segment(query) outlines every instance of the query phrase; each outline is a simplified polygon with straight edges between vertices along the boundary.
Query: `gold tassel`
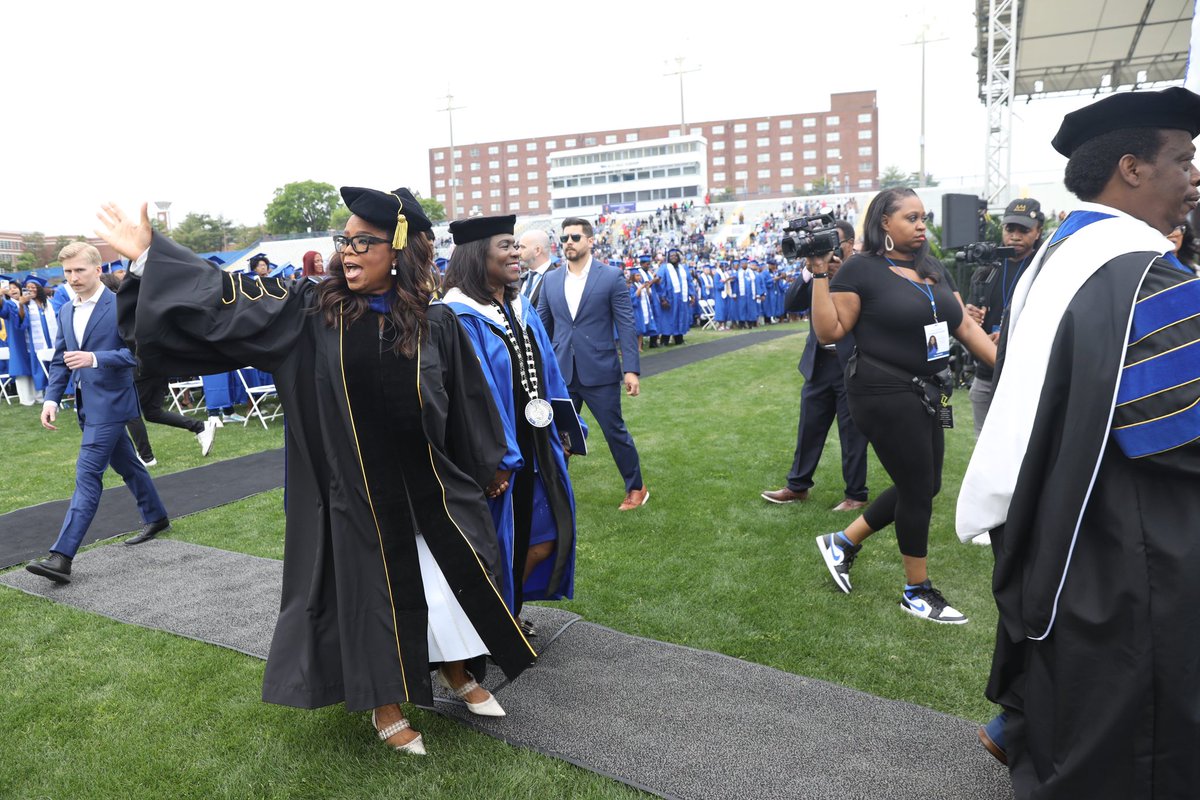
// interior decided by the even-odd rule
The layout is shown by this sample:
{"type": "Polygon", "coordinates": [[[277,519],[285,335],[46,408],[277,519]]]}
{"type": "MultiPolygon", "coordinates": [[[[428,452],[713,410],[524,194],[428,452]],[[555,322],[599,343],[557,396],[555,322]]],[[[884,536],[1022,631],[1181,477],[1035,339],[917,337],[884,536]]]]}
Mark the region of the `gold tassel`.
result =
{"type": "Polygon", "coordinates": [[[398,250],[402,250],[407,246],[408,234],[408,225],[407,220],[403,212],[403,200],[393,192],[391,196],[396,197],[399,204],[397,216],[397,222],[392,244],[393,249],[398,250]]]}

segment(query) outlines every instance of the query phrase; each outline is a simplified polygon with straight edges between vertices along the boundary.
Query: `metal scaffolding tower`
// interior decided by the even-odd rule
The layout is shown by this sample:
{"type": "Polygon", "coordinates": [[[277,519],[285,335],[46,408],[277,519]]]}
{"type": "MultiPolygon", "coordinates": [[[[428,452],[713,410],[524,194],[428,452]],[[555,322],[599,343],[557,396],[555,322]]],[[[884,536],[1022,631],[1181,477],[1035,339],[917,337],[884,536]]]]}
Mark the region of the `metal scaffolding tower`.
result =
{"type": "Polygon", "coordinates": [[[984,196],[989,208],[1007,204],[1010,192],[1012,115],[1017,57],[1018,0],[988,0],[986,49],[986,82],[983,89],[983,98],[986,108],[987,128],[984,196]]]}

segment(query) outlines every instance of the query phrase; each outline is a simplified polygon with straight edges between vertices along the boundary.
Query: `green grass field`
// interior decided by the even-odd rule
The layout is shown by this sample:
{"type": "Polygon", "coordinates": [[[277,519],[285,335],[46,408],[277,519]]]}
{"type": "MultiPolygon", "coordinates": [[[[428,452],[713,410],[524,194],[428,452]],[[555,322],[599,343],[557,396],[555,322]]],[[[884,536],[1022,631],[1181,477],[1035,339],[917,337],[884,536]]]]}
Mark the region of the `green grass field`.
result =
{"type": "MultiPolygon", "coordinates": [[[[952,603],[972,618],[966,626],[939,626],[911,618],[897,607],[903,577],[893,535],[886,531],[873,538],[855,563],[853,596],[834,589],[812,539],[844,525],[850,517],[827,510],[841,499],[840,459],[834,431],[809,503],[774,507],[758,497],[760,490],[782,486],[791,462],[801,380],[795,368],[805,338],[798,334],[646,379],[641,397],[625,403],[626,419],[638,445],[651,501],[636,512],[617,513],[623,484],[597,430],[592,455],[571,461],[579,512],[577,599],[563,606],[597,623],[630,633],[706,649],[974,719],[990,717],[991,707],[982,696],[997,618],[990,594],[991,550],[958,543],[953,533],[954,500],[972,445],[969,402],[955,395],[958,428],[948,433],[944,491],[936,500],[930,546],[930,574],[952,603]]],[[[543,798],[615,798],[641,793],[564,763],[505,745],[429,713],[412,711],[413,723],[426,734],[430,758],[397,758],[372,739],[368,718],[335,708],[306,712],[261,704],[262,661],[204,644],[129,626],[0,588],[0,752],[0,798],[118,797],[352,797],[379,796],[543,798]]],[[[174,522],[172,538],[275,558],[282,557],[282,511],[278,490],[174,522]]],[[[42,434],[23,421],[28,412],[0,406],[7,452],[72,468],[78,434],[42,434]]],[[[151,429],[163,469],[182,469],[200,462],[193,438],[184,432],[151,429]]],[[[227,428],[218,434],[217,458],[279,445],[280,427],[268,432],[227,428]]],[[[21,476],[23,497],[65,497],[71,479],[48,468],[43,477],[21,476]]],[[[869,485],[875,493],[887,486],[886,476],[873,460],[869,485]]],[[[4,510],[30,503],[4,494],[4,510]]]]}

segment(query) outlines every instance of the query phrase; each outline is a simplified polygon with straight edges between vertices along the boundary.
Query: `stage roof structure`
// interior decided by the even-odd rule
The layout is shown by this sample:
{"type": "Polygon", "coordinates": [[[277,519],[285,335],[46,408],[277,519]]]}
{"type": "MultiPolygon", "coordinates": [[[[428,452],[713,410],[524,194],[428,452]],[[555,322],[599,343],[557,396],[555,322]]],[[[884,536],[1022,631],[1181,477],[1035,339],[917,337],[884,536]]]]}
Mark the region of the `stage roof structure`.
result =
{"type": "Polygon", "coordinates": [[[1196,0],[976,0],[980,96],[988,110],[988,138],[985,198],[990,205],[1007,203],[1012,105],[1013,100],[1155,87],[1182,82],[1186,74],[1196,0]]]}

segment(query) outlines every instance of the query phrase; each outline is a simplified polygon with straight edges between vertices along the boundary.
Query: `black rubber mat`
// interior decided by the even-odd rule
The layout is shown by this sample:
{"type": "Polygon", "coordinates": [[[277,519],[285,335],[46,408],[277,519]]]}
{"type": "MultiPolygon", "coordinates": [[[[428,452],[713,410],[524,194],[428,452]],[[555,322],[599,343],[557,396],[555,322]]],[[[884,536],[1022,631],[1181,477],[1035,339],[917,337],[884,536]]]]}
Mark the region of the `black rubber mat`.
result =
{"type": "MultiPolygon", "coordinates": [[[[154,477],[154,483],[172,519],[233,502],[283,485],[284,466],[283,449],[279,448],[236,458],[216,462],[184,471],[154,477]]],[[[59,534],[70,500],[57,500],[16,510],[0,516],[0,569],[46,554],[59,534]]],[[[135,500],[128,488],[123,485],[104,490],[97,513],[82,544],[88,544],[140,529],[142,525],[135,500]]]]}

